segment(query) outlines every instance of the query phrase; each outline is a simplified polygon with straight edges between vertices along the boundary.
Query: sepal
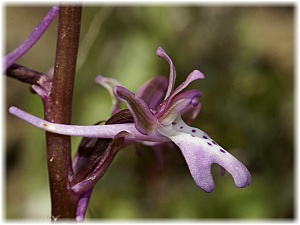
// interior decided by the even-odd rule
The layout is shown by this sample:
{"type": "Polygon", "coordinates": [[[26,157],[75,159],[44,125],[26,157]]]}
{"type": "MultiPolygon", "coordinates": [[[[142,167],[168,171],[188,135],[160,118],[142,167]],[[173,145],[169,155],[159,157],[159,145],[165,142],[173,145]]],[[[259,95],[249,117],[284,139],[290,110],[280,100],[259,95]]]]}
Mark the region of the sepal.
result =
{"type": "Polygon", "coordinates": [[[136,129],[140,132],[145,135],[151,134],[155,128],[157,120],[153,113],[150,110],[147,104],[141,99],[125,88],[120,86],[117,86],[114,90],[115,95],[121,100],[125,102],[126,103],[134,118],[135,122],[136,129]]]}

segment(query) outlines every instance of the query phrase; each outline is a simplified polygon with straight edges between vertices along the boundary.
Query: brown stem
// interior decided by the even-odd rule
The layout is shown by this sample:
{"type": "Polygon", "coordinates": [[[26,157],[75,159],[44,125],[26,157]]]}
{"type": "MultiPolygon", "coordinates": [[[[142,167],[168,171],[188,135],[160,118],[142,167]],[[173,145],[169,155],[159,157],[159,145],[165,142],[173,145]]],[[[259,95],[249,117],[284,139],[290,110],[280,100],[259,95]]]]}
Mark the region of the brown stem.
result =
{"type": "MultiPolygon", "coordinates": [[[[71,120],[72,104],[73,87],[75,75],[76,63],[79,39],[81,14],[81,6],[61,5],[59,13],[58,34],[55,67],[53,81],[49,99],[45,105],[45,119],[52,122],[64,124],[70,124],[71,120]]],[[[48,169],[49,175],[51,196],[52,212],[52,220],[63,219],[71,219],[76,217],[77,204],[80,196],[76,196],[70,191],[69,182],[73,175],[71,159],[71,144],[70,137],[46,132],[47,147],[48,169]]]]}
{"type": "Polygon", "coordinates": [[[17,79],[25,83],[32,84],[38,84],[38,82],[44,74],[38,72],[30,69],[24,66],[22,66],[18,64],[14,64],[8,68],[6,72],[6,75],[13,78],[17,79]]]}

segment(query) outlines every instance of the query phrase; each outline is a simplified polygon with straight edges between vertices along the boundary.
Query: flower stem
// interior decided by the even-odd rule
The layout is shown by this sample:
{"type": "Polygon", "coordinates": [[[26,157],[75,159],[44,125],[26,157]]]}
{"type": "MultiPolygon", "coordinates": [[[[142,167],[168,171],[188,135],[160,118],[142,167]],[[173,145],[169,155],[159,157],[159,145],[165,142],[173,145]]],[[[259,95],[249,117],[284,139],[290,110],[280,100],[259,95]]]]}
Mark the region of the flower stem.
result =
{"type": "MultiPolygon", "coordinates": [[[[70,124],[71,120],[73,87],[74,83],[76,63],[79,39],[81,14],[81,6],[60,5],[59,13],[58,32],[56,56],[53,81],[48,101],[44,104],[45,110],[45,119],[49,121],[64,124],[70,124]]],[[[48,167],[50,184],[52,213],[52,220],[67,219],[76,218],[76,213],[79,196],[74,195],[69,188],[69,181],[73,175],[71,159],[71,142],[70,137],[46,132],[48,167]]]]}

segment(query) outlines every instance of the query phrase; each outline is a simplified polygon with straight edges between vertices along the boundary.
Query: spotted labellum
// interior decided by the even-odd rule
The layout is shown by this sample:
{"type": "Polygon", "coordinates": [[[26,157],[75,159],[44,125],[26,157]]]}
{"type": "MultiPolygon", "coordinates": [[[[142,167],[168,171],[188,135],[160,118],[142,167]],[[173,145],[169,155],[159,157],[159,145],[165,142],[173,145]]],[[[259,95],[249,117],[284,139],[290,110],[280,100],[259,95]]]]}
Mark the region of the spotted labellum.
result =
{"type": "Polygon", "coordinates": [[[251,176],[247,168],[237,159],[212,139],[203,131],[188,125],[193,121],[200,111],[201,105],[199,99],[202,94],[198,89],[182,91],[194,80],[204,79],[204,74],[197,70],[192,71],[181,85],[174,89],[176,74],[175,68],[171,59],[160,46],[157,50],[157,55],[167,61],[170,67],[169,81],[166,77],[160,76],[154,78],[143,85],[135,94],[123,87],[116,81],[112,79],[98,76],[95,81],[109,90],[113,97],[113,106],[112,115],[121,114],[124,112],[120,108],[120,101],[125,102],[128,108],[132,118],[130,122],[88,126],[68,125],[52,123],[36,117],[21,110],[15,107],[10,107],[10,113],[37,127],[46,131],[64,135],[75,136],[80,136],[90,138],[115,138],[118,133],[125,132],[130,135],[124,136],[126,143],[136,142],[151,146],[155,146],[165,143],[172,142],[178,146],[182,153],[185,159],[191,174],[197,185],[205,191],[210,192],[214,190],[215,186],[211,172],[211,168],[212,164],[219,164],[224,175],[225,170],[229,172],[233,178],[235,185],[239,188],[243,188],[249,185],[251,180],[251,176]]]}

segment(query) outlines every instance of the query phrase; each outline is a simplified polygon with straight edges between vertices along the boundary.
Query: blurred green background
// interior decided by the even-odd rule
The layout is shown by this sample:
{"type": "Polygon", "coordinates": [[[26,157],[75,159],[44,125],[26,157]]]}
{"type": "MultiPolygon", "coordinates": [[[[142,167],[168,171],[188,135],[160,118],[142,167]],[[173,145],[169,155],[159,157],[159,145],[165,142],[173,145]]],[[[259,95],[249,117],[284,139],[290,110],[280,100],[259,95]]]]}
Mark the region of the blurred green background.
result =
{"type": "MultiPolygon", "coordinates": [[[[206,75],[206,79],[192,83],[189,88],[199,88],[202,92],[202,110],[193,125],[205,131],[247,166],[252,175],[252,184],[243,190],[235,187],[232,178],[227,172],[223,178],[217,166],[212,169],[216,188],[211,194],[206,193],[195,185],[179,149],[163,149],[164,163],[161,169],[157,169],[158,160],[149,147],[143,147],[141,157],[136,155],[132,147],[120,152],[105,175],[94,189],[86,219],[155,219],[247,219],[291,219],[295,217],[294,162],[294,150],[295,146],[294,133],[294,86],[295,9],[293,5],[279,6],[265,5],[228,5],[224,6],[190,5],[180,5],[137,6],[83,5],[81,35],[73,107],[73,124],[90,124],[109,118],[111,106],[110,96],[105,89],[95,84],[94,79],[96,75],[100,74],[118,79],[125,87],[134,92],[147,80],[157,75],[169,75],[169,66],[165,61],[156,56],[157,47],[162,46],[171,57],[176,67],[178,76],[176,85],[180,84],[192,70],[198,69],[206,75]]],[[[7,114],[6,140],[5,215],[7,219],[35,218],[45,220],[50,218],[50,199],[46,160],[45,133],[8,114],[7,114]]],[[[10,52],[26,39],[50,8],[46,5],[36,6],[6,5],[4,10],[5,14],[5,51],[10,52]]],[[[57,29],[57,18],[41,39],[18,63],[44,73],[54,64],[57,29]]],[[[5,113],[12,104],[40,117],[43,117],[42,103],[38,96],[31,93],[29,86],[11,78],[5,78],[6,82],[6,102],[5,113]]],[[[81,138],[71,138],[74,153],[81,138]]]]}

